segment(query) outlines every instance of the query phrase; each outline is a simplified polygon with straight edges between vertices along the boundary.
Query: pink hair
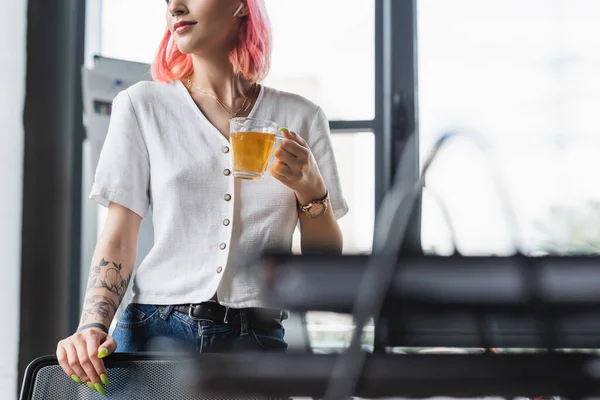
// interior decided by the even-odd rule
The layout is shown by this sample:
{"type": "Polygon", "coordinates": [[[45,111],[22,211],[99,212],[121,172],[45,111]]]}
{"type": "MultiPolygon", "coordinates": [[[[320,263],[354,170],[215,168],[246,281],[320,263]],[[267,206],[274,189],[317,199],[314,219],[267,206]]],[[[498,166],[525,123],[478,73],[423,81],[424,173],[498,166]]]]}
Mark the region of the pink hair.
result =
{"type": "MultiPolygon", "coordinates": [[[[253,82],[259,82],[265,78],[270,68],[271,50],[271,30],[266,9],[264,5],[264,0],[245,0],[249,14],[242,18],[238,37],[236,43],[229,56],[235,72],[244,78],[253,82]]],[[[152,68],[152,78],[158,82],[168,82],[182,79],[189,76],[193,73],[192,56],[181,53],[172,39],[171,31],[167,28],[159,46],[152,68]]]]}

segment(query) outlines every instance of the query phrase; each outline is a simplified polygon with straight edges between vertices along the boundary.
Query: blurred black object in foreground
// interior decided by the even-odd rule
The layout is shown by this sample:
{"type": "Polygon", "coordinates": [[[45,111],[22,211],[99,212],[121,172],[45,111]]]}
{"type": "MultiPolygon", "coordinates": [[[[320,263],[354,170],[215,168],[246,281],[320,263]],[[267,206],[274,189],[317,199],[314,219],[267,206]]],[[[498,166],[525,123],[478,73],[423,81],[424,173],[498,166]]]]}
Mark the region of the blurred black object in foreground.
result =
{"type": "MultiPolygon", "coordinates": [[[[600,359],[591,355],[550,353],[546,354],[494,355],[372,355],[367,358],[355,395],[366,398],[389,397],[393,396],[419,398],[436,396],[467,397],[499,396],[509,398],[519,396],[532,397],[561,395],[573,399],[600,394],[600,359]]],[[[196,360],[197,372],[193,381],[197,392],[216,391],[227,395],[302,396],[322,398],[328,385],[337,355],[321,355],[263,353],[257,354],[222,355],[199,355],[196,360]]]]}
{"type": "MultiPolygon", "coordinates": [[[[431,347],[439,346],[452,347],[574,348],[600,348],[600,257],[453,257],[410,256],[398,258],[395,274],[385,300],[381,316],[376,322],[376,351],[383,351],[385,347],[398,346],[431,347]]],[[[268,256],[256,267],[264,282],[266,299],[271,307],[303,311],[316,310],[351,313],[356,299],[356,293],[369,260],[368,256],[286,256],[268,256]]]]}

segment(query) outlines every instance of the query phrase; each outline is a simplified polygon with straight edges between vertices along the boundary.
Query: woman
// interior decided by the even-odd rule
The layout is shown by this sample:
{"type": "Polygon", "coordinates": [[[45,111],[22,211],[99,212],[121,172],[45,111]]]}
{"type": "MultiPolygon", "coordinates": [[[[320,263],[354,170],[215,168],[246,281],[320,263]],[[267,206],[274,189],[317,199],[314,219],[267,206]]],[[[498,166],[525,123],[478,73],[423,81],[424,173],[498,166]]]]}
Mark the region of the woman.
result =
{"type": "Polygon", "coordinates": [[[101,359],[114,351],[125,352],[145,351],[151,340],[165,336],[189,351],[230,351],[240,349],[286,349],[282,327],[283,311],[263,308],[256,279],[239,266],[241,259],[268,249],[290,250],[293,232],[299,221],[302,252],[342,252],[342,237],[337,221],[348,209],[341,190],[326,117],[319,107],[299,96],[264,87],[259,84],[268,72],[271,46],[268,20],[262,0],[167,0],[166,12],[167,28],[152,69],[155,82],[141,82],[118,94],[114,101],[110,126],[98,166],[91,198],[109,208],[106,224],[95,251],[78,332],[58,343],[57,358],[67,375],[103,393],[108,378],[101,359]],[[232,177],[229,126],[231,117],[247,117],[277,122],[298,133],[282,131],[285,138],[274,154],[276,161],[259,181],[246,181],[232,177]],[[132,277],[140,222],[152,206],[155,240],[153,248],[141,264],[133,282],[133,298],[110,337],[107,331],[132,277]]]}

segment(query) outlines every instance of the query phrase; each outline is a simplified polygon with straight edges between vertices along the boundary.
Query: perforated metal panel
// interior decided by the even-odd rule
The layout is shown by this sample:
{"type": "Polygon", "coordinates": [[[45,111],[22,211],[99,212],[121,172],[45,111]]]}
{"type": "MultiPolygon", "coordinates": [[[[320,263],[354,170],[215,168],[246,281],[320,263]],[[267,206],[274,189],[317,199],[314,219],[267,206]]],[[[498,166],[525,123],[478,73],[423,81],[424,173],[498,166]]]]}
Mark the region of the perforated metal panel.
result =
{"type": "Polygon", "coordinates": [[[143,400],[155,399],[166,400],[174,399],[181,400],[228,400],[232,399],[241,400],[267,400],[266,398],[237,396],[229,397],[212,394],[203,394],[193,393],[185,384],[186,374],[192,371],[185,366],[185,361],[179,362],[159,360],[146,360],[132,363],[122,366],[107,368],[111,385],[105,387],[106,396],[102,396],[89,388],[84,384],[78,384],[67,377],[58,365],[50,365],[39,368],[34,378],[32,396],[28,399],[37,400],[104,399],[143,400]]]}

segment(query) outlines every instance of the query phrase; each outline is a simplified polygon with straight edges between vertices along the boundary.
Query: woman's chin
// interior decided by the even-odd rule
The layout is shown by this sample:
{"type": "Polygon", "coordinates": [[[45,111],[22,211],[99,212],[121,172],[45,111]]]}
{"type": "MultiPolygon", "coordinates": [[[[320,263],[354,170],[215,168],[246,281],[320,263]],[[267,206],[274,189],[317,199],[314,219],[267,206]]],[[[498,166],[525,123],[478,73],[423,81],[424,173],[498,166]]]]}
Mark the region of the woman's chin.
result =
{"type": "Polygon", "coordinates": [[[194,38],[184,37],[179,37],[181,38],[177,38],[176,43],[178,48],[180,52],[187,55],[190,54],[194,53],[201,45],[199,44],[197,40],[190,40],[194,38]]]}
{"type": "Polygon", "coordinates": [[[209,41],[197,37],[195,38],[179,37],[176,42],[178,48],[181,53],[187,55],[197,54],[199,55],[211,52],[208,50],[213,47],[209,41]]]}
{"type": "Polygon", "coordinates": [[[178,44],[177,47],[179,51],[183,54],[188,55],[193,53],[193,46],[178,44]]]}

